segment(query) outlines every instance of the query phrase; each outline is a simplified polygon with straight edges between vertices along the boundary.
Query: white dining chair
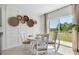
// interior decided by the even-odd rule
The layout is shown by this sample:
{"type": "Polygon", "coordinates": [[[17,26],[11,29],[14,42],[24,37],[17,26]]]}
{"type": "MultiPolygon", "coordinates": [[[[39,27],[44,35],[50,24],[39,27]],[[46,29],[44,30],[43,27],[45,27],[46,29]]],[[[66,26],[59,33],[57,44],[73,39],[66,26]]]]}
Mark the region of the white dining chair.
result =
{"type": "Polygon", "coordinates": [[[21,41],[23,45],[24,49],[28,49],[30,46],[30,41],[31,40],[27,39],[27,33],[23,31],[20,32],[21,40],[21,41]]]}
{"type": "Polygon", "coordinates": [[[49,35],[47,34],[43,34],[41,35],[37,35],[36,40],[37,38],[36,42],[35,46],[34,44],[35,51],[37,55],[47,54],[48,44],[49,35]]]}

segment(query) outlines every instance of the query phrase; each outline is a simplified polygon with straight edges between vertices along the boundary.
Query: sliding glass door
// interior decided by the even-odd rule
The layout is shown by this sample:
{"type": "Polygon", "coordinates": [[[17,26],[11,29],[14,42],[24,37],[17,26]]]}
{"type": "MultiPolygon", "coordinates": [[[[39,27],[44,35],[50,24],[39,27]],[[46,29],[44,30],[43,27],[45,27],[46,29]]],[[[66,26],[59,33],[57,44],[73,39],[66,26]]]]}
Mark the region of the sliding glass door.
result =
{"type": "Polygon", "coordinates": [[[73,17],[71,16],[62,16],[64,17],[60,17],[60,33],[61,41],[71,42],[70,43],[72,42],[72,27],[71,29],[72,25],[73,17]]]}
{"type": "Polygon", "coordinates": [[[50,44],[54,44],[55,51],[57,51],[59,47],[60,43],[59,35],[60,31],[60,19],[58,18],[56,19],[52,20],[54,19],[49,20],[49,37],[50,39],[49,40],[50,44]]]}
{"type": "Polygon", "coordinates": [[[50,39],[50,43],[52,43],[53,39],[58,39],[56,38],[58,33],[59,33],[60,27],[59,29],[60,25],[59,27],[60,21],[60,19],[56,19],[52,20],[52,18],[49,22],[49,29],[50,39]]]}
{"type": "Polygon", "coordinates": [[[58,39],[59,38],[60,39],[61,43],[62,44],[69,45],[70,46],[72,42],[72,30],[71,26],[72,26],[73,17],[71,16],[64,16],[54,19],[50,19],[49,22],[49,29],[50,39],[51,43],[53,39],[58,39]],[[55,36],[58,37],[58,38],[55,38],[55,36]],[[59,33],[59,37],[58,36],[59,33]],[[70,44],[67,44],[68,43],[70,44]]]}

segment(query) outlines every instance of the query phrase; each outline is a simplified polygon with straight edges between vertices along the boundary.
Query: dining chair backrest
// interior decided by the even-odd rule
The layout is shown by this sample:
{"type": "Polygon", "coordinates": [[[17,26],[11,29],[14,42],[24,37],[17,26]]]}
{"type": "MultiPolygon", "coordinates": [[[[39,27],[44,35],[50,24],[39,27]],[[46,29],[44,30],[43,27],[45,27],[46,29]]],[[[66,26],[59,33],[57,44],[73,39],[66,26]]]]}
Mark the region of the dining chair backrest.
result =
{"type": "Polygon", "coordinates": [[[21,40],[24,41],[25,41],[27,37],[27,33],[23,31],[20,32],[21,40]]]}
{"type": "Polygon", "coordinates": [[[37,38],[36,39],[37,41],[34,47],[35,47],[36,54],[47,54],[48,45],[49,35],[50,34],[37,34],[36,36],[37,38]]]}
{"type": "Polygon", "coordinates": [[[39,46],[43,48],[47,48],[48,44],[49,35],[47,34],[41,34],[36,36],[38,37],[37,41],[37,49],[39,46]],[[40,38],[39,39],[39,37],[40,37],[40,38]]]}
{"type": "Polygon", "coordinates": [[[43,41],[48,41],[49,37],[49,34],[37,34],[37,38],[42,40],[43,41]]]}

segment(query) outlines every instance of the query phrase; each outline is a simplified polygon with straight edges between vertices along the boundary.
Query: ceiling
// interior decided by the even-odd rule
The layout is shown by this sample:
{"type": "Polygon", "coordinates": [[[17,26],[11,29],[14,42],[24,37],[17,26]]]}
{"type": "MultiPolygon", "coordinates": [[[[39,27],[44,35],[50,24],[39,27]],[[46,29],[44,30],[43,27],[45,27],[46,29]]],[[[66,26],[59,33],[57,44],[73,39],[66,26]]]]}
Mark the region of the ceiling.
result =
{"type": "Polygon", "coordinates": [[[22,8],[26,10],[26,9],[30,11],[31,12],[32,12],[38,15],[44,14],[55,10],[63,7],[69,5],[67,4],[18,4],[16,5],[12,5],[14,6],[22,8]]]}

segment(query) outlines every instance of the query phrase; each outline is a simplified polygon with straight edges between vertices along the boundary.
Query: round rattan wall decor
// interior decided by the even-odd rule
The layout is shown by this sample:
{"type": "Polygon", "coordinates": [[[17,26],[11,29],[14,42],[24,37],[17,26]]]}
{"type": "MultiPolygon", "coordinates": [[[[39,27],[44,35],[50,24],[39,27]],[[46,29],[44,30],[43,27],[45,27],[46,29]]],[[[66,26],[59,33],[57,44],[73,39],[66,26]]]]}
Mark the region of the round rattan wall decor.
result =
{"type": "Polygon", "coordinates": [[[12,26],[18,26],[19,24],[19,19],[18,21],[16,17],[10,17],[8,20],[8,24],[12,26]]]}
{"type": "Polygon", "coordinates": [[[21,15],[17,15],[17,18],[20,22],[22,20],[22,16],[21,15]]]}
{"type": "Polygon", "coordinates": [[[29,21],[29,17],[25,15],[24,14],[23,18],[26,22],[29,21]]]}
{"type": "Polygon", "coordinates": [[[34,22],[33,19],[29,19],[29,22],[28,20],[27,24],[29,27],[33,27],[34,26],[34,22]]]}

